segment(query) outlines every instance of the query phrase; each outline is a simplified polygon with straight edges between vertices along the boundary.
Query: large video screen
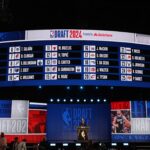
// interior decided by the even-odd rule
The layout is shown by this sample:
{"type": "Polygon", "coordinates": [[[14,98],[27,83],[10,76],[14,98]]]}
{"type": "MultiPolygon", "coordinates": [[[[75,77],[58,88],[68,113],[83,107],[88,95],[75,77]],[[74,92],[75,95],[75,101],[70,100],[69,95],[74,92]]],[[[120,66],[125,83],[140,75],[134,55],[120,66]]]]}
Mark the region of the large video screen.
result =
{"type": "Polygon", "coordinates": [[[67,141],[73,142],[77,140],[78,140],[77,135],[77,129],[81,123],[81,119],[84,118],[87,126],[89,127],[88,138],[90,140],[94,141],[98,141],[109,142],[111,139],[111,133],[110,135],[111,130],[110,125],[111,127],[110,120],[110,105],[108,104],[49,104],[48,106],[47,125],[47,137],[49,141],[56,141],[54,142],[67,141]]]}
{"type": "Polygon", "coordinates": [[[36,133],[41,134],[39,133],[44,134],[46,133],[46,122],[47,112],[46,110],[30,109],[29,112],[29,118],[28,133],[36,134],[34,133],[38,134],[36,133]]]}
{"type": "Polygon", "coordinates": [[[115,102],[112,102],[111,105],[111,111],[112,129],[112,141],[115,142],[149,142],[150,140],[150,101],[144,101],[136,100],[134,101],[115,102]]]}
{"type": "Polygon", "coordinates": [[[43,109],[30,109],[29,105],[29,101],[25,100],[0,100],[0,132],[4,132],[6,136],[8,144],[9,143],[10,143],[15,139],[13,138],[18,137],[20,142],[21,141],[24,139],[26,139],[28,143],[39,143],[43,138],[46,134],[46,124],[47,110],[43,109]]]}
{"type": "Polygon", "coordinates": [[[0,132],[4,132],[6,134],[26,134],[28,131],[28,114],[29,102],[27,101],[19,100],[11,100],[13,101],[5,100],[0,100],[0,132]]]}
{"type": "Polygon", "coordinates": [[[129,33],[108,31],[86,30],[73,30],[69,29],[67,30],[32,30],[20,32],[0,33],[0,86],[24,86],[47,85],[97,85],[120,86],[143,87],[150,87],[150,55],[149,36],[139,35],[135,33],[129,33]]]}

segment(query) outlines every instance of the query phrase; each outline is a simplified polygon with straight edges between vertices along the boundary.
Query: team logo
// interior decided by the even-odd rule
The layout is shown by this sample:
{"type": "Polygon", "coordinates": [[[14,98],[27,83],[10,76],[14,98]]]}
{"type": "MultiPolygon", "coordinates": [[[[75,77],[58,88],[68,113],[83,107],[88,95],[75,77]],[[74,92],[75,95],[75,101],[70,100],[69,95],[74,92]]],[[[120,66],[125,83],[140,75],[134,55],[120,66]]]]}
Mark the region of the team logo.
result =
{"type": "Polygon", "coordinates": [[[14,53],[14,49],[15,51],[14,47],[9,47],[9,51],[10,53],[14,53]]]}

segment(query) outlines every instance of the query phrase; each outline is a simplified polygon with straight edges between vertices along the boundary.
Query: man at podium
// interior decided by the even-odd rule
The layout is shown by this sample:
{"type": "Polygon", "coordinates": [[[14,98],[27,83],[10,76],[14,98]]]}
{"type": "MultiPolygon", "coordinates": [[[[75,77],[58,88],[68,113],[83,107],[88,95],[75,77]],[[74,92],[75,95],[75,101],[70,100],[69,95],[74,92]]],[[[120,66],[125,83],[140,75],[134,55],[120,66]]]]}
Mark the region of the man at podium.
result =
{"type": "Polygon", "coordinates": [[[78,140],[84,141],[88,140],[88,130],[89,128],[86,123],[84,118],[82,118],[78,128],[77,127],[78,136],[78,140]]]}

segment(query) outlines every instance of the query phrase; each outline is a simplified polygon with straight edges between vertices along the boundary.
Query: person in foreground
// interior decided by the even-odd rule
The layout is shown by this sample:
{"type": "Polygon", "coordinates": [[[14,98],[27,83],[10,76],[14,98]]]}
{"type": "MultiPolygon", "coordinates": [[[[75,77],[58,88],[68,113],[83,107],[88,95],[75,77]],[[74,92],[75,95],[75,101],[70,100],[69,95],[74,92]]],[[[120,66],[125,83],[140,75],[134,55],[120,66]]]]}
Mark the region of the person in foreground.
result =
{"type": "Polygon", "coordinates": [[[6,150],[7,146],[7,140],[3,132],[1,132],[0,143],[0,150],[6,150]]]}
{"type": "Polygon", "coordinates": [[[81,129],[80,130],[78,137],[79,140],[84,141],[88,140],[88,136],[86,130],[84,129],[88,126],[87,125],[84,118],[82,118],[80,124],[79,125],[81,129]]]}

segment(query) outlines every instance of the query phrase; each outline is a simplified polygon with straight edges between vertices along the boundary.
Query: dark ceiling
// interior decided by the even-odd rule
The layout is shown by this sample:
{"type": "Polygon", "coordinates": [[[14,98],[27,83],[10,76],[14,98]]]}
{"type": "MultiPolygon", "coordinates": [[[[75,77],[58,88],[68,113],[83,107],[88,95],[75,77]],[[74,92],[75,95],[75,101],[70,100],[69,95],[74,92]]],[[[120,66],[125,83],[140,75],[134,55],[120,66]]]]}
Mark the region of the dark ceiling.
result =
{"type": "Polygon", "coordinates": [[[66,28],[70,28],[93,29],[112,30],[123,31],[134,32],[150,34],[150,26],[149,15],[150,17],[149,3],[139,2],[138,1],[130,3],[126,1],[127,2],[119,2],[103,0],[96,1],[82,0],[71,1],[65,0],[67,1],[56,0],[52,1],[48,0],[39,0],[35,1],[29,0],[10,0],[12,1],[7,0],[9,5],[7,10],[8,14],[4,13],[1,17],[0,21],[1,27],[1,31],[14,30],[33,29],[37,29],[66,28]]]}

